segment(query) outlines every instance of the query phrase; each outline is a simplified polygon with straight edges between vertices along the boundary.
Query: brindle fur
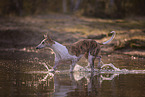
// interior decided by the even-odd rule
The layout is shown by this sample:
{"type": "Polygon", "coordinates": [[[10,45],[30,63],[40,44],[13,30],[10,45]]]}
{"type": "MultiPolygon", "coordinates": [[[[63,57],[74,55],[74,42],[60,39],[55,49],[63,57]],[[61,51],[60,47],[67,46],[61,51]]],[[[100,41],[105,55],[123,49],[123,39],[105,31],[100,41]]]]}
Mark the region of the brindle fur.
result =
{"type": "Polygon", "coordinates": [[[80,40],[70,45],[67,45],[67,48],[70,54],[72,55],[76,55],[77,57],[82,54],[85,54],[85,58],[88,59],[88,54],[90,53],[92,56],[97,57],[100,52],[100,44],[95,41],[96,40],[90,39],[84,39],[80,40]]]}

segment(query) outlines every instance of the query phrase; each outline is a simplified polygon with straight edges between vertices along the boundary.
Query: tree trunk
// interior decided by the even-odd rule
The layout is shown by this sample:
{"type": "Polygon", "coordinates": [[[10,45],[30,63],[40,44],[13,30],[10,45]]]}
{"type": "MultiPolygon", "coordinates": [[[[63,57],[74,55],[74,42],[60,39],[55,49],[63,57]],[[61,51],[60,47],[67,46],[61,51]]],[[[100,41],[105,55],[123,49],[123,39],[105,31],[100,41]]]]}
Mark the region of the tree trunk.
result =
{"type": "Polygon", "coordinates": [[[82,0],[76,0],[75,5],[73,9],[73,11],[77,11],[80,5],[81,1],[82,0]]]}
{"type": "Polygon", "coordinates": [[[14,1],[16,8],[16,14],[18,14],[20,16],[24,15],[23,14],[23,0],[14,0],[14,1]]]}
{"type": "Polygon", "coordinates": [[[67,11],[67,1],[65,0],[63,0],[62,4],[63,8],[63,13],[66,13],[67,11]]]}

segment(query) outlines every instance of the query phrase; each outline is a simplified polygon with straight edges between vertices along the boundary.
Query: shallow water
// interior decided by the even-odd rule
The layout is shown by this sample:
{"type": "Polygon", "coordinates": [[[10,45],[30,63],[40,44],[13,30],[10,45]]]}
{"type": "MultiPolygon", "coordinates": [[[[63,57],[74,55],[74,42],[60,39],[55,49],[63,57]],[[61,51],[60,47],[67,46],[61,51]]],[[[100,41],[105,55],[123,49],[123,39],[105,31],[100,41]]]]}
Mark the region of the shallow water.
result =
{"type": "MultiPolygon", "coordinates": [[[[145,74],[143,73],[108,73],[103,73],[97,72],[93,74],[92,74],[88,72],[78,72],[70,73],[68,72],[69,68],[69,65],[64,63],[64,64],[59,66],[57,70],[61,72],[51,73],[47,72],[47,71],[46,67],[42,64],[46,63],[50,69],[53,65],[53,60],[54,56],[52,52],[50,50],[44,49],[36,51],[34,48],[25,48],[21,49],[1,49],[0,52],[0,97],[35,97],[39,96],[44,97],[95,97],[145,97],[145,74]]],[[[144,70],[145,68],[145,60],[142,58],[130,57],[126,55],[114,54],[108,56],[104,55],[103,54],[102,61],[105,63],[112,63],[117,67],[121,69],[136,70],[144,70]]],[[[78,64],[82,66],[86,66],[87,62],[83,57],[78,64]]]]}

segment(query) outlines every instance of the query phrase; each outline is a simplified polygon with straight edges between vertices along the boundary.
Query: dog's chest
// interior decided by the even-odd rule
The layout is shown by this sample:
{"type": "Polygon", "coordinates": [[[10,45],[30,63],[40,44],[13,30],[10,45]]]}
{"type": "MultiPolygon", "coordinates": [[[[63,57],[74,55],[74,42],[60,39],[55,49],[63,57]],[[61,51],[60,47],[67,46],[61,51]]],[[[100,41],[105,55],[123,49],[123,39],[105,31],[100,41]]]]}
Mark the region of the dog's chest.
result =
{"type": "Polygon", "coordinates": [[[53,44],[51,48],[52,48],[55,53],[55,59],[56,61],[61,60],[70,60],[74,58],[76,58],[76,56],[72,55],[70,55],[67,48],[65,47],[67,46],[64,46],[57,42],[54,43],[56,44],[53,44]]]}

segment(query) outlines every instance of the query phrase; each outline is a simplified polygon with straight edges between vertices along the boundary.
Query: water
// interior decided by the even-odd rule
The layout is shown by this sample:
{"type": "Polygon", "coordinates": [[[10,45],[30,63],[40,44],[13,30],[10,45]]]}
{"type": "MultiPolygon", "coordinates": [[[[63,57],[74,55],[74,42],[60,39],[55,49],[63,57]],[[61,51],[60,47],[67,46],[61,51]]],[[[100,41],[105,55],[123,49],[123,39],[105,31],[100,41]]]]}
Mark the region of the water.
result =
{"type": "MultiPolygon", "coordinates": [[[[68,64],[60,65],[57,69],[61,72],[52,73],[48,72],[47,68],[43,65],[46,64],[50,69],[53,65],[53,60],[54,56],[53,53],[46,49],[44,50],[39,50],[37,51],[33,48],[25,48],[21,49],[1,49],[0,52],[0,97],[56,97],[145,97],[145,76],[144,72],[135,73],[137,72],[130,73],[124,72],[123,73],[119,72],[96,72],[93,74],[89,72],[78,72],[70,73],[68,72],[69,68],[68,64]]],[[[133,70],[139,70],[143,71],[145,68],[145,64],[144,66],[145,60],[143,59],[142,59],[134,57],[130,57],[126,55],[113,54],[108,56],[104,55],[103,56],[102,61],[105,63],[112,63],[121,70],[126,69],[130,71],[133,70]]],[[[81,66],[86,66],[86,62],[84,58],[77,63],[81,66]]]]}

